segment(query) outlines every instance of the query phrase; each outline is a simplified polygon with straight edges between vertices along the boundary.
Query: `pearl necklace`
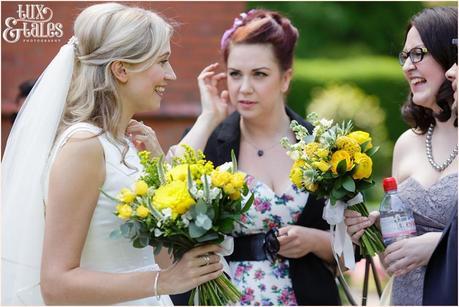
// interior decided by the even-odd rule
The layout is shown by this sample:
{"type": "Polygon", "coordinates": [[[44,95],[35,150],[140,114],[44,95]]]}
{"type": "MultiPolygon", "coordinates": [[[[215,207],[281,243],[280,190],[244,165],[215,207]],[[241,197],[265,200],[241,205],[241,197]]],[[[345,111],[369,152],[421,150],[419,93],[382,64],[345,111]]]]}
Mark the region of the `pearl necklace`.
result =
{"type": "Polygon", "coordinates": [[[451,164],[458,154],[458,147],[457,144],[455,148],[452,152],[449,157],[444,163],[440,165],[436,163],[433,159],[432,152],[432,136],[434,128],[434,124],[430,124],[426,136],[426,152],[427,158],[432,167],[439,172],[443,171],[445,169],[451,164]]]}

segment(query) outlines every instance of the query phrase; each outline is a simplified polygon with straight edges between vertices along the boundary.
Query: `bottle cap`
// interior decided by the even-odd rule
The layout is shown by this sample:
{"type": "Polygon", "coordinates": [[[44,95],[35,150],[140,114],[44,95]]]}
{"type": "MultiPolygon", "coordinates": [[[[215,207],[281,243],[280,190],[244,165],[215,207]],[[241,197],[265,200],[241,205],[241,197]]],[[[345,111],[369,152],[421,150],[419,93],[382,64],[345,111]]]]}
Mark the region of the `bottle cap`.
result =
{"type": "Polygon", "coordinates": [[[393,177],[388,177],[383,180],[383,187],[385,192],[396,190],[397,190],[397,183],[395,178],[393,177]]]}

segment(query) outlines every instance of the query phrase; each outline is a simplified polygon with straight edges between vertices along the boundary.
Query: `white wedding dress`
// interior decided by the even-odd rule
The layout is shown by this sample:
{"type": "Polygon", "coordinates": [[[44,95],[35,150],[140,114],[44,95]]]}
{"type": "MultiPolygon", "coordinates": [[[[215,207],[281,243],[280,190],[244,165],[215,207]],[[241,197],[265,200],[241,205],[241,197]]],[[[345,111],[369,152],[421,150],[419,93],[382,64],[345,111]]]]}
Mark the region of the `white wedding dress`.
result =
{"type": "MultiPolygon", "coordinates": [[[[140,249],[134,248],[129,240],[124,238],[116,239],[109,238],[110,233],[121,225],[123,221],[113,214],[117,203],[101,193],[90,224],[86,241],[82,253],[80,267],[89,270],[116,273],[138,271],[147,271],[160,270],[155,261],[152,247],[147,247],[140,249]]],[[[141,164],[134,145],[129,140],[129,149],[125,157],[125,162],[129,167],[123,164],[122,159],[123,145],[116,145],[107,138],[107,133],[97,136],[103,148],[105,159],[106,175],[105,181],[101,189],[109,195],[116,197],[120,190],[125,187],[131,187],[138,178],[143,168],[141,164]]],[[[78,131],[88,131],[97,135],[102,131],[99,127],[86,123],[80,123],[72,126],[64,131],[55,145],[50,158],[50,166],[58,152],[67,141],[71,135],[78,131]]],[[[162,295],[158,301],[155,296],[133,301],[124,302],[119,305],[174,305],[168,295],[162,295]]]]}

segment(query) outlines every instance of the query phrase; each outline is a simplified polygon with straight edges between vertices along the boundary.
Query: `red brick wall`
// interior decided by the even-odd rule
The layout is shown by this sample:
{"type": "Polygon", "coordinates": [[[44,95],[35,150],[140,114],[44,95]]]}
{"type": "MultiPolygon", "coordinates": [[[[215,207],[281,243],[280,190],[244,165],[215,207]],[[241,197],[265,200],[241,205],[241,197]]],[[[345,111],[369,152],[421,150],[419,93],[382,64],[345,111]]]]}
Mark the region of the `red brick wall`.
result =
{"type": "MultiPolygon", "coordinates": [[[[234,18],[241,12],[245,10],[245,2],[129,2],[129,5],[135,5],[154,10],[180,23],[173,37],[171,62],[177,76],[177,81],[171,83],[163,100],[161,108],[158,112],[141,114],[136,116],[156,130],[157,134],[164,149],[177,142],[184,129],[192,124],[200,110],[199,95],[196,82],[196,77],[202,69],[206,65],[220,60],[219,47],[220,38],[225,29],[231,26],[234,18]]],[[[1,71],[2,77],[1,83],[2,113],[2,155],[10,127],[10,115],[15,109],[14,100],[18,92],[18,85],[25,80],[37,78],[55,55],[59,49],[73,34],[73,21],[80,11],[94,2],[52,2],[1,2],[2,18],[2,34],[5,28],[5,19],[9,17],[17,17],[18,4],[29,4],[38,3],[50,8],[54,12],[51,22],[63,24],[64,35],[59,42],[25,42],[21,40],[16,43],[8,43],[2,39],[1,61],[2,65],[1,71]]]]}

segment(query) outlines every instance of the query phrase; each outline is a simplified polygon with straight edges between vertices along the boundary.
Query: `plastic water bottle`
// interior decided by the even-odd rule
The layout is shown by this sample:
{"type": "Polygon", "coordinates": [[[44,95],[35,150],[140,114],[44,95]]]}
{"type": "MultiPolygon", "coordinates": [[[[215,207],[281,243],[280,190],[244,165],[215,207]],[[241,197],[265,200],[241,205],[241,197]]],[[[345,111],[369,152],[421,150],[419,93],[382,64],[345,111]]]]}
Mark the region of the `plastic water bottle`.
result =
{"type": "Polygon", "coordinates": [[[416,228],[414,218],[411,209],[404,205],[397,193],[397,183],[395,178],[391,177],[383,179],[383,186],[385,194],[380,206],[380,223],[384,244],[387,246],[399,240],[406,238],[411,237],[416,235],[416,228]]]}

